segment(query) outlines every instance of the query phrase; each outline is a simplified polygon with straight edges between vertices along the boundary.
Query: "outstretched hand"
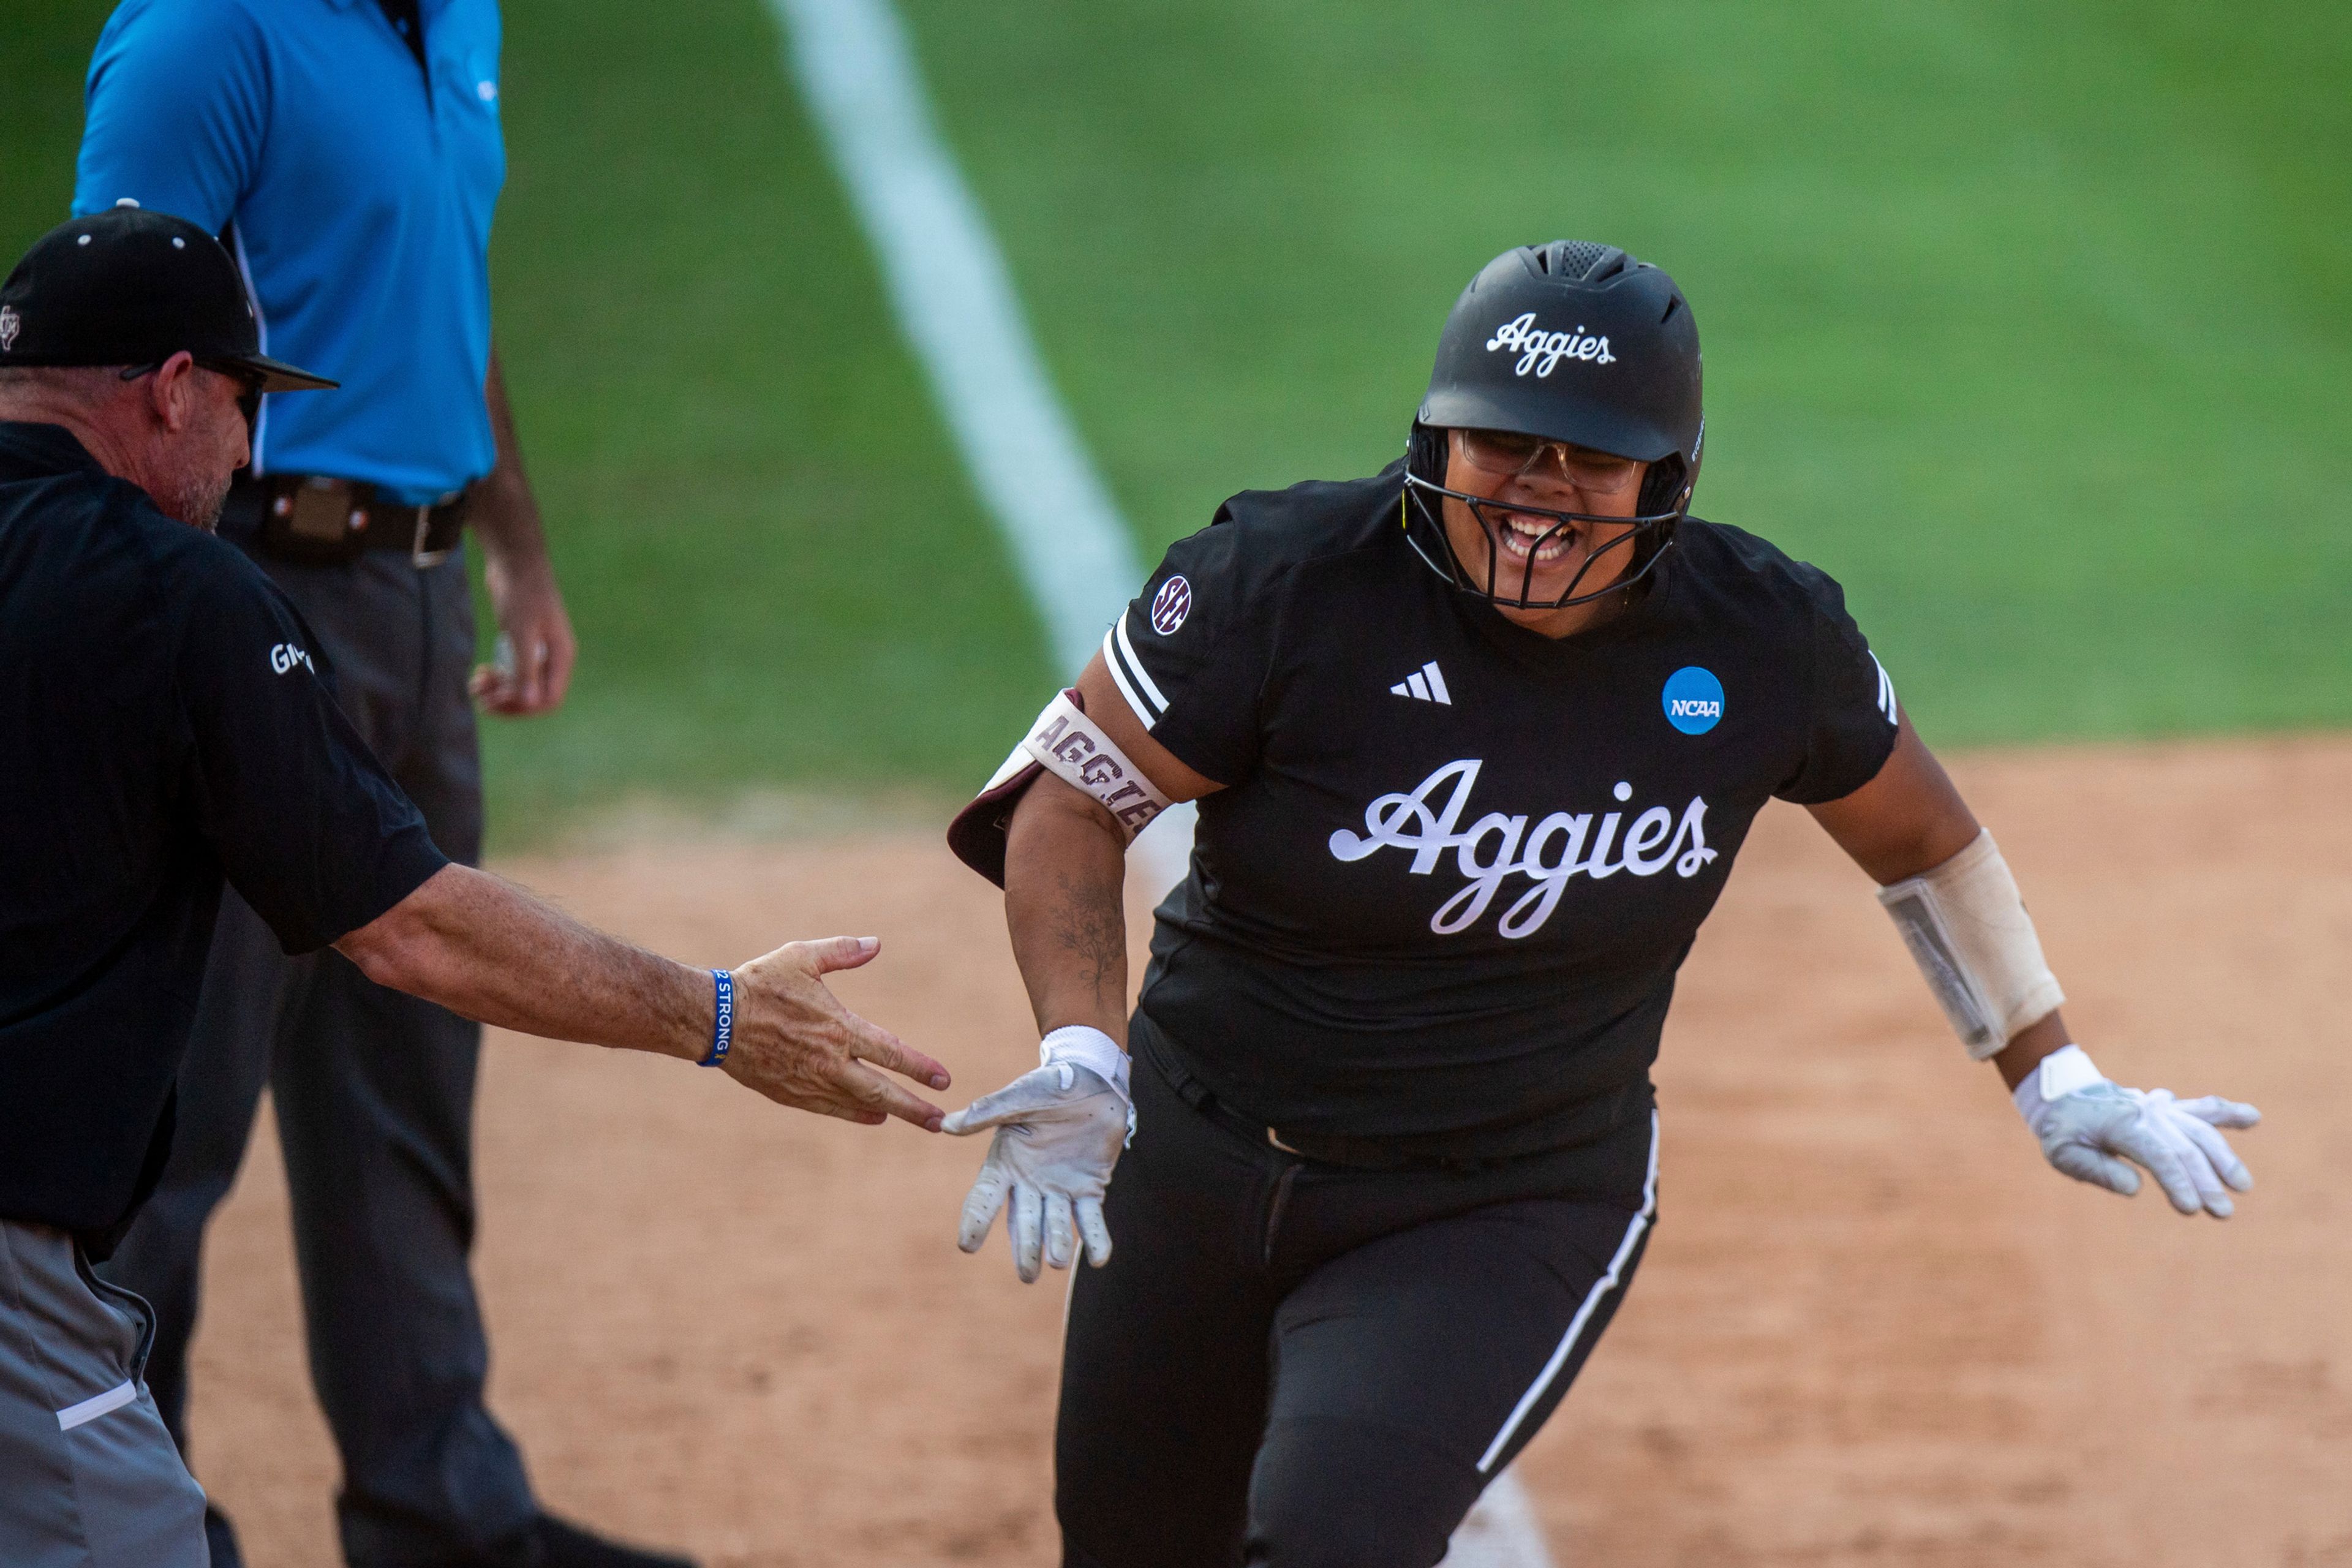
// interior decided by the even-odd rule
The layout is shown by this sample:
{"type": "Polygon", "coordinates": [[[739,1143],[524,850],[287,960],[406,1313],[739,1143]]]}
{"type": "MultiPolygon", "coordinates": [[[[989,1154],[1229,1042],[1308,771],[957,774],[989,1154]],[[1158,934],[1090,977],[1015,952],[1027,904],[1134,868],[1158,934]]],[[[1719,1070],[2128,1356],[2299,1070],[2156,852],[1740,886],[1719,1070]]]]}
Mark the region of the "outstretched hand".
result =
{"type": "Polygon", "coordinates": [[[2262,1118],[2255,1107],[2213,1096],[2181,1101],[2167,1089],[2138,1090],[2101,1079],[2047,1100],[2039,1095],[2035,1078],[2029,1077],[2018,1090],[2019,1103],[2052,1165],[2073,1178],[2128,1196],[2137,1193],[2142,1181],[2135,1164],[2147,1169],[2179,1213],[2228,1218],[2235,1209],[2229,1193],[2251,1190],[2252,1177],[2219,1130],[2252,1128],[2262,1118]]]}
{"type": "Polygon", "coordinates": [[[1095,1267],[1108,1262],[1112,1246],[1102,1203],[1112,1171],[1131,1129],[1131,1104],[1123,1087],[1085,1065],[1050,1058],[1043,1065],[949,1117],[944,1131],[961,1136],[992,1131],[992,1145],[961,1213],[958,1241],[961,1251],[977,1252],[1002,1210],[1018,1277],[1034,1284],[1044,1264],[1064,1269],[1076,1261],[1081,1244],[1095,1267]]]}
{"type": "Polygon", "coordinates": [[[948,1089],[951,1079],[943,1066],[843,1006],[822,981],[826,973],[862,966],[879,953],[879,939],[842,937],[787,944],[733,971],[735,1010],[732,1043],[722,1068],[738,1081],[781,1104],[873,1126],[893,1116],[938,1131],[945,1112],[883,1075],[887,1072],[915,1079],[936,1090],[948,1089]]]}

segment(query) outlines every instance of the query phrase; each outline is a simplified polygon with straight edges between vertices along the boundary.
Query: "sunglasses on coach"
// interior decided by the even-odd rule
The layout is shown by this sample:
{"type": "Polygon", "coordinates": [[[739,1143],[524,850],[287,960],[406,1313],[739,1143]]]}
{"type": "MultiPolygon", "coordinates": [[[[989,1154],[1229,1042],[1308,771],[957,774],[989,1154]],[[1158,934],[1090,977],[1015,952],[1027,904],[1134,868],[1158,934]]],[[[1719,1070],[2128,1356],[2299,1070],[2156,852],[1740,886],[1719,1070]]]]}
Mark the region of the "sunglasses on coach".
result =
{"type": "MultiPolygon", "coordinates": [[[[237,382],[241,387],[237,404],[249,430],[257,419],[264,379],[243,365],[200,357],[192,359],[195,365],[237,382]]],[[[129,366],[119,373],[119,379],[128,383],[159,372],[165,362],[156,362],[148,364],[129,366]]]]}
{"type": "Polygon", "coordinates": [[[1589,496],[1613,497],[1632,491],[1639,482],[1643,466],[1634,460],[1563,442],[1516,432],[1456,426],[1454,432],[1459,451],[1470,467],[1488,475],[1506,478],[1553,475],[1589,496]]]}

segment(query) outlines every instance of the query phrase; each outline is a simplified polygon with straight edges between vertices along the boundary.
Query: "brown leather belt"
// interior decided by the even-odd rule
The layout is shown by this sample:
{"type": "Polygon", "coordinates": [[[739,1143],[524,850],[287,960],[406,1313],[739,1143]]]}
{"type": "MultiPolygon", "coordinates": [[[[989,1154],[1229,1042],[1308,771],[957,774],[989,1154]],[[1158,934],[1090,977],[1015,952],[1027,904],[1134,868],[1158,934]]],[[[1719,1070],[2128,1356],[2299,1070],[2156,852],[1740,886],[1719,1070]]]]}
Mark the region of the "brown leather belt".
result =
{"type": "Polygon", "coordinates": [[[248,540],[265,553],[301,564],[343,564],[372,550],[399,551],[420,569],[440,564],[460,542],[468,508],[468,490],[456,491],[426,505],[400,504],[380,496],[374,485],[322,476],[289,474],[241,475],[236,479],[223,512],[222,531],[248,540]]]}

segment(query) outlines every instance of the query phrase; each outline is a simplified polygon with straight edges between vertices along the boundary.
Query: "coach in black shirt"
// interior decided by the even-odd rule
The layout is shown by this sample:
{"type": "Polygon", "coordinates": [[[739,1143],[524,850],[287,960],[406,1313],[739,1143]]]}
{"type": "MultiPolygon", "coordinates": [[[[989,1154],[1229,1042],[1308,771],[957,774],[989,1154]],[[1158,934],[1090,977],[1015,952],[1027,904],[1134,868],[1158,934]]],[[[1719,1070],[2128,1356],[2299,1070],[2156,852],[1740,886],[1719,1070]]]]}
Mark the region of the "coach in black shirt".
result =
{"type": "Polygon", "coordinates": [[[11,875],[0,886],[0,1026],[1,1210],[88,1234],[109,1231],[132,1205],[145,1152],[169,1137],[163,1113],[185,1037],[225,872],[262,914],[289,952],[314,951],[375,920],[446,865],[418,815],[351,731],[317,672],[308,631],[233,551],[163,514],[59,425],[0,424],[0,585],[11,669],[0,681],[11,875]],[[55,651],[37,666],[18,662],[42,647],[55,651]]]}
{"type": "Polygon", "coordinates": [[[249,412],[260,394],[332,384],[263,355],[236,266],[212,237],[178,218],[124,209],[67,224],[36,243],[0,292],[0,1563],[85,1563],[95,1568],[204,1568],[203,1500],[139,1377],[152,1325],[143,1302],[91,1275],[153,1184],[170,1143],[173,1096],[225,879],[263,917],[289,954],[334,946],[373,979],[507,1028],[699,1058],[782,1102],[873,1124],[890,1113],[934,1128],[940,1113],[857,1058],[946,1087],[944,1069],[838,1007],[817,976],[872,956],[872,938],[791,944],[733,973],[691,970],[579,926],[523,893],[441,855],[418,813],[348,724],[303,620],[255,565],[210,533],[232,471],[246,461],[249,412]]]}

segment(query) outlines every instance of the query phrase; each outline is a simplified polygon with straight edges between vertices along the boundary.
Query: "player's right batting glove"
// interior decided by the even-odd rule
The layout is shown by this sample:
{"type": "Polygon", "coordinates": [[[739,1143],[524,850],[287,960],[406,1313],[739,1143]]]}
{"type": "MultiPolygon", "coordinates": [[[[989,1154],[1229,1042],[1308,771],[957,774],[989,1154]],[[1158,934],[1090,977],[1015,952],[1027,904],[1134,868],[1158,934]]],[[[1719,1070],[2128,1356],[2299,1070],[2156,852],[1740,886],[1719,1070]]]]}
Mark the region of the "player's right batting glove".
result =
{"type": "Polygon", "coordinates": [[[2127,1196],[2137,1193],[2141,1177],[2126,1160],[2147,1168],[2179,1213],[2227,1218],[2234,1210],[2228,1190],[2250,1191],[2252,1177],[2217,1129],[2251,1129],[2262,1119],[2254,1107],[2212,1096],[2183,1101],[2165,1089],[2131,1089],[2104,1078],[2078,1047],[2070,1046],[2045,1059],[2017,1086],[2013,1098],[2052,1164],[2063,1173],[2127,1196]]]}
{"type": "Polygon", "coordinates": [[[1093,1266],[1107,1263],[1112,1247],[1101,1205],[1115,1163],[1134,1126],[1127,1055],[1108,1037],[1090,1027],[1068,1026],[1047,1034],[1041,1046],[1041,1066],[944,1119],[941,1131],[961,1136],[992,1129],[995,1137],[962,1209],[958,1244],[967,1254],[980,1249],[1000,1209],[1004,1209],[1016,1269],[1024,1283],[1038,1279],[1041,1260],[1063,1269],[1076,1260],[1079,1235],[1093,1266]]]}

